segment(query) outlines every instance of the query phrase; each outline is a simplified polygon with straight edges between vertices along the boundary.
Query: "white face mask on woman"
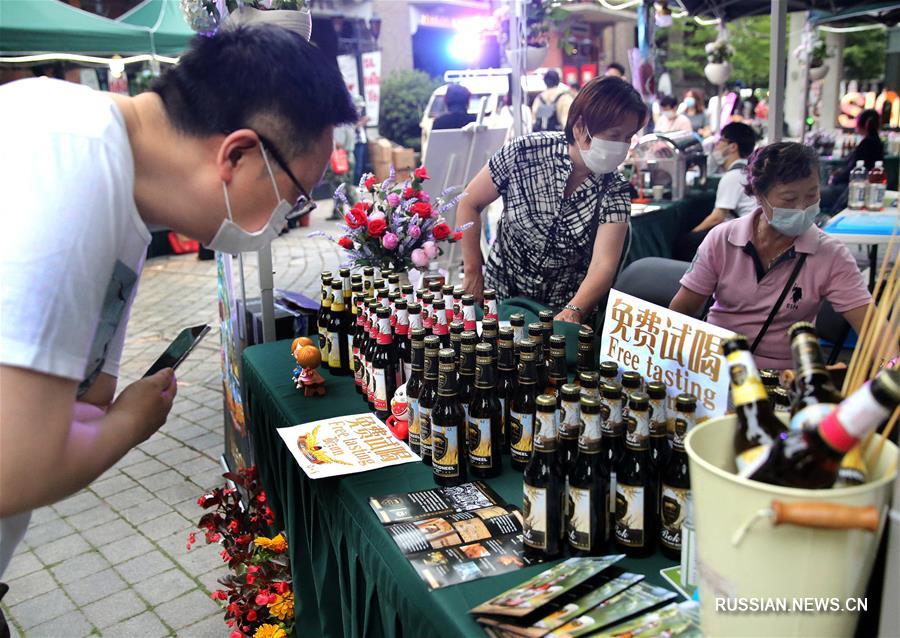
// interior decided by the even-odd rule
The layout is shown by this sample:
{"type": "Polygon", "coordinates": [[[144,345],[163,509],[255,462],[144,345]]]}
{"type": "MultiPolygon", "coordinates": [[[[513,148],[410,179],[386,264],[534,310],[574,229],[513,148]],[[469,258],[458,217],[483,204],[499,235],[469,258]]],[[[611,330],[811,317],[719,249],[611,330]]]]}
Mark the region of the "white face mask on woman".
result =
{"type": "Polygon", "coordinates": [[[590,136],[588,132],[590,143],[588,150],[584,150],[576,144],[582,159],[587,168],[596,175],[606,174],[615,171],[617,167],[624,162],[630,147],[630,143],[612,141],[590,136]]]}
{"type": "Polygon", "coordinates": [[[802,234],[811,227],[820,211],[820,201],[815,202],[805,209],[799,209],[776,207],[772,206],[764,197],[763,199],[772,210],[772,219],[766,218],[769,224],[773,229],[786,236],[796,237],[802,234]]]}

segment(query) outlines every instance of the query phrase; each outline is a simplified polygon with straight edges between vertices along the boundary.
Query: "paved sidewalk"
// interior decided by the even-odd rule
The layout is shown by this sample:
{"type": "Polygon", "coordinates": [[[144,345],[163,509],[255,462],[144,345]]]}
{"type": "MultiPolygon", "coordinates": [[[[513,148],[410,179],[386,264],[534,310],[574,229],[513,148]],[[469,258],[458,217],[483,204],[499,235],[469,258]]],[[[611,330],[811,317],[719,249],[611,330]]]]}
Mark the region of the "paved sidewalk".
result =
{"type": "MultiPolygon", "coordinates": [[[[144,638],[174,635],[195,638],[229,636],[221,608],[208,594],[227,571],[218,555],[219,545],[206,546],[202,540],[187,552],[187,536],[203,512],[195,502],[204,491],[222,483],[219,457],[223,448],[223,422],[218,331],[216,327],[178,370],[179,391],[167,423],[145,443],[133,450],[88,488],[59,503],[34,511],[29,531],[3,579],[11,586],[2,604],[15,635],[43,638],[74,638],[91,635],[144,638]]],[[[183,327],[205,322],[217,325],[215,261],[198,261],[195,255],[149,259],[142,275],[124,349],[119,390],[139,377],[183,327]]],[[[295,229],[272,244],[276,286],[318,297],[320,271],[339,266],[339,248],[324,239],[308,239],[309,230],[334,230],[334,222],[326,221],[332,206],[321,201],[310,228],[295,229]]],[[[255,258],[245,262],[248,297],[257,292],[255,258]]]]}

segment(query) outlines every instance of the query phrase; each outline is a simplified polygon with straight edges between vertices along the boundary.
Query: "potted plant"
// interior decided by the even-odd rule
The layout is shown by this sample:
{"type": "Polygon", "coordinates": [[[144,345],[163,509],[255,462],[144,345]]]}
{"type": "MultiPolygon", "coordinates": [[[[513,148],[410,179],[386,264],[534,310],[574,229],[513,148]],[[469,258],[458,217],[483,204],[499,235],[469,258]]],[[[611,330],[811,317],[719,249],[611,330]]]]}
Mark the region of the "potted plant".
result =
{"type": "Polygon", "coordinates": [[[830,55],[824,40],[816,38],[811,46],[808,57],[809,71],[810,79],[814,81],[820,80],[827,75],[829,68],[824,62],[830,55]]]}
{"type": "Polygon", "coordinates": [[[731,70],[731,66],[729,61],[734,54],[734,48],[723,38],[719,38],[714,42],[707,44],[705,50],[706,50],[708,62],[704,68],[704,72],[708,80],[713,84],[717,86],[721,86],[725,84],[730,76],[731,70]]]}
{"type": "Polygon", "coordinates": [[[273,23],[301,34],[305,39],[310,40],[312,27],[311,14],[305,0],[180,0],[180,5],[188,23],[193,30],[202,33],[211,33],[216,31],[228,15],[240,11],[243,23],[273,23]]]}

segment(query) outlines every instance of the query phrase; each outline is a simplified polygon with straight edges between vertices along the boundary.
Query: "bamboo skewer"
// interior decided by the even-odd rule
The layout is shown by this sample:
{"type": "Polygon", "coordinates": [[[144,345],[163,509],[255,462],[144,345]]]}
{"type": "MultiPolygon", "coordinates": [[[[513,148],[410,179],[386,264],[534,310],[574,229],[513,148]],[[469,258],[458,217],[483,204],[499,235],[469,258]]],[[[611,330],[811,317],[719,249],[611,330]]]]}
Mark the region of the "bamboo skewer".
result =
{"type": "Polygon", "coordinates": [[[894,410],[893,414],[890,419],[882,434],[878,445],[870,457],[866,459],[866,464],[869,469],[873,468],[879,462],[881,453],[895,426],[900,418],[900,408],[894,410]]]}

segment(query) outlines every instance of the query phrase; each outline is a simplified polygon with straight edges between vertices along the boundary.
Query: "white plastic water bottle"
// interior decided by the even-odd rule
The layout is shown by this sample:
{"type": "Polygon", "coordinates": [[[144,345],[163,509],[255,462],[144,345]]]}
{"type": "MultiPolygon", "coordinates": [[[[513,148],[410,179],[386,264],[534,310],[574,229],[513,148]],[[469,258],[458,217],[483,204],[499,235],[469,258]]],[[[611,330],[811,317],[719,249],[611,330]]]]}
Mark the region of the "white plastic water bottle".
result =
{"type": "Polygon", "coordinates": [[[883,210],[883,205],[886,189],[887,177],[883,167],[883,161],[876,161],[874,167],[869,171],[865,205],[868,210],[873,211],[878,211],[883,210]]]}
{"type": "Polygon", "coordinates": [[[850,173],[849,179],[848,202],[848,208],[855,210],[860,210],[865,207],[866,199],[866,189],[868,181],[867,171],[866,171],[863,160],[857,160],[855,168],[850,173]]]}

